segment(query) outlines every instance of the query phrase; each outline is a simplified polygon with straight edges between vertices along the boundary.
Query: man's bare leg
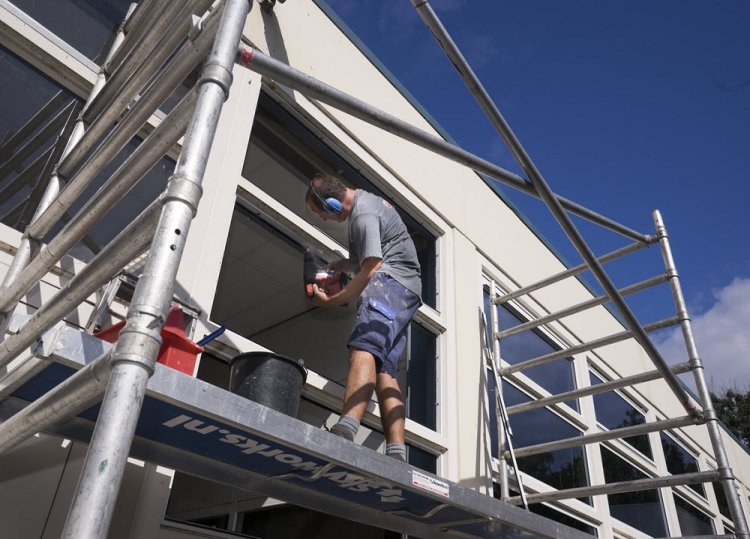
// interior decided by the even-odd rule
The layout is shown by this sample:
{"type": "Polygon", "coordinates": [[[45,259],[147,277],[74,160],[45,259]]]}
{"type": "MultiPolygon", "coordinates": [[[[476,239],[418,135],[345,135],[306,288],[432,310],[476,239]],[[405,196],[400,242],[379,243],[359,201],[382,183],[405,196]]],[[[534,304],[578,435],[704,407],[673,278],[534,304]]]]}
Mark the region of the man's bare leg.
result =
{"type": "Polygon", "coordinates": [[[375,359],[371,353],[351,347],[350,352],[350,364],[347,379],[342,415],[338,423],[331,428],[331,432],[352,441],[357,432],[361,420],[366,410],[367,405],[375,389],[376,383],[376,376],[375,359]]]}
{"type": "Polygon", "coordinates": [[[377,373],[376,390],[380,407],[381,420],[387,443],[393,443],[404,444],[405,408],[401,391],[397,380],[386,373],[377,373]]]}

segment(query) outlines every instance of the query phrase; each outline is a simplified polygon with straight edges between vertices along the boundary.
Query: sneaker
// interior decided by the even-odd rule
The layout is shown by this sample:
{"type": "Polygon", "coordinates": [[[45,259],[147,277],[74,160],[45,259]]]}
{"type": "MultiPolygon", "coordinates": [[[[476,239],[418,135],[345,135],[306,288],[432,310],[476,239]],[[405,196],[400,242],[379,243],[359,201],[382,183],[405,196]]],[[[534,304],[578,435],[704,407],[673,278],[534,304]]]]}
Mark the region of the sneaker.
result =
{"type": "Polygon", "coordinates": [[[332,427],[330,428],[330,432],[335,435],[345,439],[352,442],[354,441],[354,434],[348,429],[337,423],[332,427]]]}
{"type": "Polygon", "coordinates": [[[398,461],[406,463],[406,459],[405,458],[402,454],[398,453],[394,453],[392,454],[388,454],[386,455],[398,461]]]}

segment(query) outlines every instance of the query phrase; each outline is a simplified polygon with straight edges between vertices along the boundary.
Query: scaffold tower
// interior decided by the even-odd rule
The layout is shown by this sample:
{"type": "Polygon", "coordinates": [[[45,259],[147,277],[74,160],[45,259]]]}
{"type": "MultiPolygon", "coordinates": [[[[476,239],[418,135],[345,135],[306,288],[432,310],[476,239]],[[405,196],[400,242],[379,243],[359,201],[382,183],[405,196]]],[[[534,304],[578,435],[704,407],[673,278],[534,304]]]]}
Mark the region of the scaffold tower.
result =
{"type": "MultiPolygon", "coordinates": [[[[2,324],[0,399],[0,452],[7,451],[39,431],[58,433],[90,444],[63,536],[71,539],[106,537],[129,454],[226,484],[255,490],[294,503],[422,537],[580,537],[576,530],[521,509],[518,505],[659,487],[719,481],[723,486],[737,537],[749,539],[750,534],[697,351],[666,228],[659,212],[654,212],[655,233],[642,234],[554,193],[426,0],[411,2],[525,172],[523,178],[299,71],[243,42],[243,31],[253,0],[146,0],[132,5],[101,68],[97,82],[82,110],[56,96],[27,127],[4,141],[2,149],[17,156],[33,150],[34,138],[24,139],[52,110],[61,109],[40,133],[60,133],[55,144],[16,178],[11,190],[35,174],[46,178],[13,213],[26,228],[0,292],[2,324]],[[369,123],[544,202],[585,262],[528,286],[492,295],[490,304],[498,306],[589,270],[606,294],[510,329],[500,329],[494,308],[489,324],[492,341],[485,347],[489,367],[499,394],[503,379],[525,369],[633,338],[653,362],[655,370],[507,408],[498,401],[500,499],[495,499],[355,445],[265,407],[156,364],[163,329],[173,300],[177,272],[202,192],[202,180],[224,101],[230,92],[235,63],[269,80],[369,123]],[[706,425],[717,464],[716,470],[538,493],[525,493],[514,458],[689,425],[706,425]],[[507,415],[662,378],[684,408],[683,416],[512,450],[507,415]],[[181,138],[181,152],[165,191],[32,316],[15,313],[18,302],[68,253],[181,138]],[[503,368],[499,361],[501,340],[516,333],[610,302],[625,325],[624,331],[503,368]],[[65,324],[63,318],[80,303],[119,278],[124,268],[146,254],[120,337],[111,345],[65,324]],[[73,216],[68,214],[84,192],[176,88],[199,67],[199,80],[106,182],[73,216]],[[603,264],[652,245],[660,246],[665,272],[618,291],[603,264]],[[643,326],[622,296],[668,282],[676,307],[675,317],[643,326]],[[597,258],[571,219],[573,214],[630,239],[633,244],[597,258]],[[681,326],[689,361],[673,366],[667,365],[648,333],[672,325],[681,326]],[[691,371],[699,394],[693,399],[676,376],[691,371]],[[66,223],[51,239],[45,240],[59,221],[66,223]]],[[[275,1],[263,0],[259,7],[272,11],[275,1]]],[[[1,166],[17,168],[11,158],[1,166]]]]}

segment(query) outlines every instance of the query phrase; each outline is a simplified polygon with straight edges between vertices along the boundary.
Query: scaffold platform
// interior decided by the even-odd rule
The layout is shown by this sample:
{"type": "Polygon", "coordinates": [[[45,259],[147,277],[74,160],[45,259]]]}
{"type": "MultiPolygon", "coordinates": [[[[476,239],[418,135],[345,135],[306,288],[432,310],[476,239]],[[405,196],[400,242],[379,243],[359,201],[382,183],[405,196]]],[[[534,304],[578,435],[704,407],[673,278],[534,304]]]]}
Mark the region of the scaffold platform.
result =
{"type": "MultiPolygon", "coordinates": [[[[131,451],[133,457],[242,489],[249,490],[319,511],[423,537],[497,537],[518,538],[539,537],[572,538],[589,536],[558,523],[444,479],[333,435],[325,431],[158,363],[149,383],[131,451]]],[[[90,335],[61,324],[45,334],[34,352],[37,373],[12,391],[11,397],[0,403],[0,420],[7,419],[107,351],[111,345],[90,335]]],[[[50,429],[50,433],[86,443],[90,440],[99,410],[98,403],[77,416],[50,429]]]]}

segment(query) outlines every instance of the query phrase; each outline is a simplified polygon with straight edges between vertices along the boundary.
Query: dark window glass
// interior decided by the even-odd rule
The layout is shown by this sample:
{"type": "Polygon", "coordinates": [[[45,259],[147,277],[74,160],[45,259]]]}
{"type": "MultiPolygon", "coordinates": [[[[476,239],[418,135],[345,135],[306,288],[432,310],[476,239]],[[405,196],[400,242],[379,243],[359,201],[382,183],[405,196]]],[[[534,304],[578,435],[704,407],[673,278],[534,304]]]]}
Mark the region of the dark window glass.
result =
{"type": "Polygon", "coordinates": [[[402,379],[399,375],[399,383],[405,393],[405,400],[407,408],[407,417],[425,426],[434,430],[436,425],[436,337],[432,332],[413,321],[409,326],[408,347],[405,360],[399,361],[399,371],[402,366],[406,366],[406,378],[402,379]]]}
{"type": "MultiPolygon", "coordinates": [[[[500,355],[503,360],[514,365],[561,349],[553,344],[538,331],[534,330],[528,330],[500,340],[500,355]]],[[[523,374],[527,376],[549,392],[554,395],[575,389],[573,362],[568,358],[561,358],[545,364],[523,370],[523,374]]],[[[504,330],[514,327],[526,321],[508,307],[500,304],[497,308],[499,329],[504,330]]],[[[575,409],[579,409],[577,400],[572,400],[565,403],[575,409]]],[[[488,310],[486,314],[489,325],[491,323],[488,310]]]]}
{"type": "MultiPolygon", "coordinates": [[[[598,536],[598,530],[594,527],[587,524],[576,518],[566,514],[546,505],[538,503],[529,505],[529,510],[534,513],[596,537],[598,536]]],[[[493,497],[497,499],[502,499],[501,494],[501,488],[499,484],[493,482],[493,497]]],[[[511,484],[510,491],[511,496],[517,496],[521,493],[511,484]]]]}
{"type": "Polygon", "coordinates": [[[10,0],[42,25],[91,59],[101,63],[106,55],[114,35],[126,16],[131,0],[10,0]]]}
{"type": "Polygon", "coordinates": [[[8,226],[24,230],[31,217],[27,201],[31,194],[41,195],[46,185],[45,179],[52,170],[54,157],[62,152],[64,142],[57,139],[66,126],[70,128],[75,119],[76,107],[80,107],[83,103],[56,83],[3,47],[0,48],[0,102],[4,103],[0,114],[0,219],[8,226]]]}
{"type": "MultiPolygon", "coordinates": [[[[321,221],[306,208],[304,198],[310,177],[316,172],[321,171],[334,174],[341,178],[353,188],[360,188],[388,199],[386,195],[365,178],[363,174],[323,140],[304,126],[293,116],[265,94],[261,95],[243,168],[242,175],[298,215],[323,231],[343,245],[348,245],[346,224],[321,221]]],[[[425,304],[436,307],[436,252],[435,237],[400,207],[394,203],[414,242],[422,272],[422,296],[425,304]]]]}
{"type": "MultiPolygon", "coordinates": [[[[670,436],[664,432],[660,432],[660,436],[668,470],[672,475],[699,472],[698,460],[686,450],[670,436]]],[[[701,495],[705,497],[705,490],[702,484],[686,485],[701,495]]]]}
{"type": "MultiPolygon", "coordinates": [[[[664,516],[659,494],[657,490],[642,490],[638,491],[607,495],[611,516],[647,534],[658,537],[666,535],[666,528],[664,516]]],[[[605,447],[600,445],[605,479],[606,484],[624,481],[631,481],[646,478],[645,474],[605,447]]]]}
{"type": "MultiPolygon", "coordinates": [[[[593,395],[597,420],[608,429],[614,429],[643,424],[646,420],[643,414],[614,391],[593,395]]],[[[643,434],[622,439],[649,458],[653,459],[651,448],[648,435],[643,434]]],[[[602,379],[590,372],[591,385],[596,385],[602,383],[602,379]]]]}
{"type": "Polygon", "coordinates": [[[400,533],[378,529],[374,527],[297,506],[283,506],[279,507],[265,508],[255,511],[242,514],[243,525],[240,531],[245,534],[266,539],[287,539],[291,537],[319,538],[344,537],[356,537],[360,539],[397,539],[401,537],[400,533]]]}
{"type": "Polygon", "coordinates": [[[720,481],[716,481],[711,483],[717,502],[718,508],[721,514],[727,518],[731,520],[731,513],[729,509],[729,505],[724,489],[723,485],[720,481]]]}
{"type": "MultiPolygon", "coordinates": [[[[557,489],[565,489],[589,485],[583,447],[579,446],[521,458],[517,460],[520,470],[536,478],[557,489]]],[[[515,448],[519,448],[580,436],[582,432],[547,409],[537,409],[509,416],[513,435],[512,442],[515,448]]],[[[503,395],[507,406],[528,402],[530,398],[512,385],[503,382],[503,395]]],[[[493,445],[493,454],[496,454],[497,443],[495,429],[492,433],[493,445]]],[[[490,387],[490,404],[494,403],[494,383],[490,387]]],[[[494,417],[494,405],[489,417],[494,417]]]]}
{"type": "Polygon", "coordinates": [[[199,528],[237,532],[264,539],[296,537],[356,537],[376,539],[397,539],[399,534],[296,506],[284,504],[256,492],[237,489],[178,472],[173,479],[166,515],[167,519],[191,524],[199,528]]]}
{"type": "MultiPolygon", "coordinates": [[[[57,85],[13,55],[3,49],[0,53],[0,67],[3,73],[0,88],[0,99],[15,106],[4,108],[0,120],[0,134],[5,142],[0,144],[0,186],[3,190],[0,196],[0,218],[3,223],[22,231],[29,223],[41,195],[49,179],[52,167],[37,167],[37,163],[46,164],[67,141],[67,136],[60,136],[65,123],[53,124],[66,112],[61,108],[73,102],[68,93],[61,92],[57,85]],[[24,127],[36,116],[43,119],[38,130],[31,130],[19,147],[12,134],[25,133],[24,127]],[[56,127],[47,132],[45,126],[51,123],[56,127]]],[[[162,192],[174,167],[174,161],[163,157],[131,191],[94,226],[87,236],[71,250],[71,255],[87,262],[126,226],[162,192]]],[[[114,159],[94,181],[46,238],[48,240],[56,234],[137,147],[141,141],[133,139],[114,159]]]]}
{"type": "Polygon", "coordinates": [[[409,464],[410,464],[433,474],[437,473],[437,456],[419,448],[412,446],[408,446],[407,451],[409,464]]]}
{"type": "Polygon", "coordinates": [[[703,512],[679,496],[674,496],[674,501],[682,535],[687,536],[713,535],[715,532],[711,518],[703,512]]]}
{"type": "MultiPolygon", "coordinates": [[[[233,214],[210,319],[275,352],[303,360],[309,368],[335,382],[345,386],[348,368],[347,342],[355,314],[355,304],[329,309],[314,308],[303,292],[302,273],[304,248],[301,243],[244,205],[237,205],[233,214]]],[[[409,331],[409,344],[399,364],[399,382],[406,399],[407,417],[434,430],[436,426],[436,336],[413,321],[409,331]]]]}
{"type": "Polygon", "coordinates": [[[596,528],[585,523],[571,516],[561,512],[546,505],[540,504],[533,504],[529,506],[529,510],[534,513],[545,517],[555,521],[593,536],[598,537],[598,532],[596,528]]]}

